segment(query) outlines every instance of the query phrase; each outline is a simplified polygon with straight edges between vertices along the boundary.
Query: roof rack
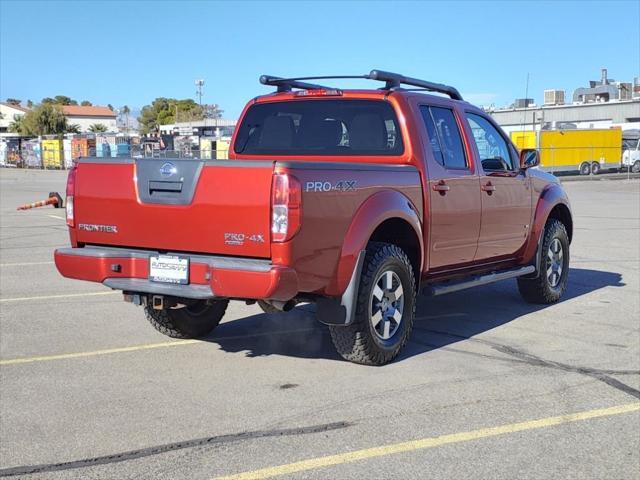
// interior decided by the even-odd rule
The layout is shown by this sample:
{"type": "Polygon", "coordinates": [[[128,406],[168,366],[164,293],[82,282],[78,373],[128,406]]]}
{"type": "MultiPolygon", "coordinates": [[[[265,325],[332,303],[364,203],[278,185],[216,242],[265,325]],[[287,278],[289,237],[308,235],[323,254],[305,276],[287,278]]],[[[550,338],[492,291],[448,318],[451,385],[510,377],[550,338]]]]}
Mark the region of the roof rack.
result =
{"type": "Polygon", "coordinates": [[[463,98],[457,89],[451,86],[408,77],[397,73],[373,69],[369,74],[363,75],[316,76],[314,77],[306,77],[284,78],[266,75],[260,76],[260,83],[267,85],[276,86],[278,92],[290,92],[293,88],[310,90],[319,89],[326,89],[331,87],[303,82],[302,80],[343,79],[365,79],[381,81],[385,82],[384,90],[394,90],[402,88],[401,85],[408,85],[421,88],[425,90],[444,94],[455,100],[463,100],[463,98]]]}

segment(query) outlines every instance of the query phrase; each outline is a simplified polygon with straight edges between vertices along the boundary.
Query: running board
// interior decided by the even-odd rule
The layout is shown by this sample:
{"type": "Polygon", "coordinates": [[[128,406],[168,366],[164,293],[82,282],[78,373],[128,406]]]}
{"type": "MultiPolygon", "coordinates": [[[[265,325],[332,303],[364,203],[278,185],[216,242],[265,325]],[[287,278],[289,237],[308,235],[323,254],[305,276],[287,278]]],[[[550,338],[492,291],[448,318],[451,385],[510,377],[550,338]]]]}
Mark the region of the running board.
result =
{"type": "Polygon", "coordinates": [[[453,283],[449,282],[441,283],[435,283],[431,285],[427,285],[423,290],[423,294],[433,296],[437,296],[492,283],[507,279],[514,278],[530,274],[535,272],[535,267],[531,265],[517,269],[494,272],[487,274],[473,277],[469,280],[453,283]]]}

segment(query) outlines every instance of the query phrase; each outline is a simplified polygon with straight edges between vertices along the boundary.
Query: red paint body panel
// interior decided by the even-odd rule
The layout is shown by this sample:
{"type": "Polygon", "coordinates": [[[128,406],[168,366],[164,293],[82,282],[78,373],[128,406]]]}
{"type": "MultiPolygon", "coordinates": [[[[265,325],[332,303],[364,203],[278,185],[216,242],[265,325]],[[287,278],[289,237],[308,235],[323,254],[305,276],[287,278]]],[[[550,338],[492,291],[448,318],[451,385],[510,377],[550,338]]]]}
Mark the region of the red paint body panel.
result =
{"type": "Polygon", "coordinates": [[[116,225],[118,234],[76,230],[76,242],[83,243],[193,252],[268,258],[270,254],[270,198],[272,173],[273,167],[237,168],[204,166],[197,184],[192,202],[188,205],[146,204],[141,202],[136,187],[135,164],[113,164],[79,163],[76,176],[75,217],[76,226],[80,224],[116,225]],[[243,246],[225,245],[225,233],[239,233],[247,235],[262,235],[264,242],[245,242],[243,246]]]}
{"type": "MultiPolygon", "coordinates": [[[[387,219],[401,219],[415,234],[420,252],[418,263],[422,280],[456,278],[463,272],[472,273],[493,262],[507,267],[531,262],[548,214],[557,203],[568,205],[566,195],[554,177],[534,169],[503,176],[483,173],[472,133],[464,113],[485,114],[470,104],[415,92],[399,91],[346,90],[340,98],[388,101],[396,113],[405,151],[398,156],[241,155],[234,152],[236,130],[227,162],[209,161],[202,169],[191,203],[184,205],[150,204],[142,202],[136,187],[136,163],[78,163],[75,197],[75,227],[70,229],[71,246],[100,245],[233,257],[271,259],[268,271],[211,269],[207,264],[192,261],[191,283],[209,284],[217,297],[287,300],[302,292],[337,297],[341,296],[351,278],[358,254],[365,248],[373,232],[387,219]],[[465,170],[448,170],[434,160],[419,108],[423,104],[452,108],[460,129],[469,168],[465,170]],[[292,174],[302,185],[301,228],[291,240],[280,244],[271,241],[271,189],[273,172],[292,174]],[[344,191],[314,191],[303,188],[310,182],[355,182],[355,189],[344,191]],[[225,243],[225,232],[261,236],[265,242],[246,242],[241,246],[225,243]],[[79,223],[98,225],[117,225],[117,233],[79,230],[79,223]],[[498,188],[490,198],[480,187],[489,180],[498,188]],[[451,188],[443,195],[433,188],[443,181],[451,188]]],[[[112,277],[147,278],[148,260],[83,257],[55,254],[57,269],[67,277],[100,282],[112,277]],[[122,263],[122,270],[116,274],[110,270],[114,262],[122,263]]],[[[253,103],[310,100],[288,92],[263,96],[247,104],[240,120],[253,103]]],[[[326,97],[316,97],[312,101],[324,101],[326,97]]]]}

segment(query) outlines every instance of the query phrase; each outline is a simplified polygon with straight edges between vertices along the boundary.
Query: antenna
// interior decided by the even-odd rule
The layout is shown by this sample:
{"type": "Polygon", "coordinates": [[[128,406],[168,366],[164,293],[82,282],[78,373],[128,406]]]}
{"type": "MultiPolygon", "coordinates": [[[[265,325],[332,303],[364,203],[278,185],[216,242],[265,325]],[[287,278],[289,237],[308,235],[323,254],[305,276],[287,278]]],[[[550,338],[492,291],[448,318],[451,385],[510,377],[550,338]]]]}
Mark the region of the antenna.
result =
{"type": "Polygon", "coordinates": [[[200,107],[202,104],[202,97],[203,93],[202,91],[205,80],[203,79],[198,79],[194,81],[197,88],[196,94],[198,97],[200,107]]]}

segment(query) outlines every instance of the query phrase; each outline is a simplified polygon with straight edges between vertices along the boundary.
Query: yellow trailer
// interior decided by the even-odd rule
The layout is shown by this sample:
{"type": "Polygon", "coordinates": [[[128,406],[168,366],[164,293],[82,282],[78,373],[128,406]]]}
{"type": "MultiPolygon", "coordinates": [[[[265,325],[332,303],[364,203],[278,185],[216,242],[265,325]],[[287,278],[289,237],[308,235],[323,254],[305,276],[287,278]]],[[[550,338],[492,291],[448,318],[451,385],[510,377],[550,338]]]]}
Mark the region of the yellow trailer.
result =
{"type": "Polygon", "coordinates": [[[554,172],[563,172],[578,171],[582,174],[597,174],[603,169],[619,169],[621,164],[622,146],[622,129],[612,129],[542,130],[542,132],[524,131],[517,131],[511,132],[511,138],[518,148],[538,148],[540,152],[541,168],[554,172]]]}

